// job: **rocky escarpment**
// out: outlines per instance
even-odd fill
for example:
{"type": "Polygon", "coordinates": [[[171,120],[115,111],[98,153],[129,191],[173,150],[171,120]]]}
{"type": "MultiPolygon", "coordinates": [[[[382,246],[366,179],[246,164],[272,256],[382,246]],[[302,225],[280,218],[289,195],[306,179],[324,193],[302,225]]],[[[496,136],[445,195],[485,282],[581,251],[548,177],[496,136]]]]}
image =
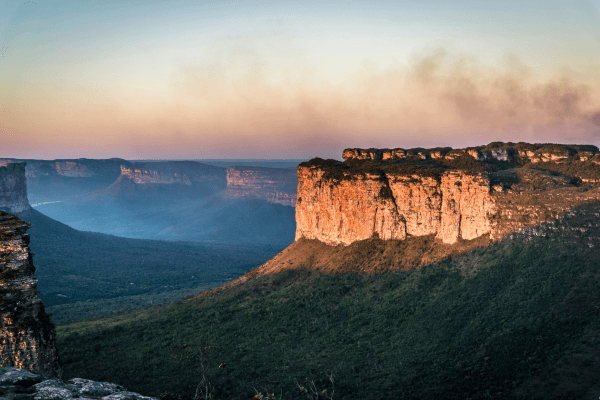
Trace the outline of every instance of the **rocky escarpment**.
{"type": "Polygon", "coordinates": [[[26,211],[30,209],[29,202],[27,196],[27,184],[25,174],[26,163],[10,163],[4,162],[0,164],[0,209],[14,213],[26,211]]]}
{"type": "Polygon", "coordinates": [[[143,396],[137,393],[127,391],[124,387],[113,383],[101,382],[77,378],[65,381],[45,375],[33,373],[29,371],[12,367],[0,368],[0,395],[2,399],[40,400],[71,399],[135,400],[155,400],[155,398],[143,396]]]}
{"type": "Polygon", "coordinates": [[[211,185],[223,189],[226,187],[226,176],[225,169],[191,161],[175,161],[171,162],[136,163],[128,165],[122,165],[119,180],[127,179],[136,184],[181,184],[189,186],[202,185],[211,185]]]}
{"type": "Polygon", "coordinates": [[[296,238],[316,239],[329,245],[348,244],[375,236],[385,240],[432,235],[443,243],[453,244],[460,240],[471,240],[486,235],[497,240],[512,231],[556,217],[571,207],[600,198],[598,189],[593,186],[600,181],[599,151],[596,146],[577,146],[532,144],[493,143],[489,145],[457,150],[449,148],[423,149],[346,149],[343,154],[345,162],[316,159],[298,166],[299,181],[296,214],[297,227],[296,238]]]}
{"type": "Polygon", "coordinates": [[[468,155],[479,161],[494,161],[513,162],[523,165],[528,163],[551,162],[562,163],[575,160],[582,161],[590,160],[596,164],[600,163],[600,155],[596,156],[599,152],[598,147],[591,145],[530,144],[525,142],[513,143],[494,142],[487,145],[458,149],[453,149],[449,147],[426,149],[422,148],[406,149],[399,148],[391,149],[367,149],[351,148],[344,150],[342,156],[344,160],[366,160],[385,161],[429,159],[445,160],[453,160],[464,155],[468,155]]]}
{"type": "Polygon", "coordinates": [[[119,176],[121,164],[130,164],[126,161],[118,158],[108,159],[90,159],[83,158],[79,159],[72,159],[52,160],[6,159],[0,160],[0,165],[10,163],[27,162],[26,173],[27,179],[33,180],[41,178],[57,177],[78,178],[87,178],[105,176],[111,176],[113,181],[119,176]]]}
{"type": "Polygon", "coordinates": [[[240,197],[262,199],[268,202],[294,207],[296,204],[298,179],[296,171],[290,169],[286,169],[259,167],[241,167],[231,167],[227,169],[227,188],[226,193],[231,196],[240,197]]]}
{"type": "Polygon", "coordinates": [[[296,215],[297,225],[296,238],[316,239],[328,244],[349,244],[356,241],[367,239],[375,235],[384,240],[395,239],[403,240],[408,236],[435,235],[445,243],[454,243],[460,238],[469,240],[491,232],[491,218],[495,211],[495,201],[490,195],[489,177],[481,173],[471,174],[461,171],[446,171],[437,176],[424,176],[417,174],[406,174],[390,172],[355,174],[339,180],[327,176],[324,169],[301,165],[298,170],[299,179],[298,202],[296,215]]]}
{"type": "Polygon", "coordinates": [[[2,319],[0,323],[0,367],[6,367],[10,366],[38,371],[55,376],[60,376],[61,370],[55,345],[55,334],[54,327],[45,311],[37,292],[37,281],[34,276],[35,269],[29,247],[29,236],[26,232],[31,225],[8,213],[0,212],[0,312],[2,319]]]}

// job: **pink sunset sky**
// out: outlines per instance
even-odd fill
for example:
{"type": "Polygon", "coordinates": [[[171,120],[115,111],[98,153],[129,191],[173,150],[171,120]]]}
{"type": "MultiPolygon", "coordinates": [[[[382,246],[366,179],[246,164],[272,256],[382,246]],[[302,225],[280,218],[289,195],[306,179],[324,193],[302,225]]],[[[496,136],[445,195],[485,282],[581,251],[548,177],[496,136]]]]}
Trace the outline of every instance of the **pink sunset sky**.
{"type": "Polygon", "coordinates": [[[480,145],[494,141],[584,143],[600,145],[600,1],[454,1],[424,0],[420,1],[290,2],[232,1],[200,4],[186,1],[36,1],[10,2],[0,6],[0,157],[56,159],[61,158],[194,159],[211,158],[339,158],[345,147],[420,147],[480,145]]]}

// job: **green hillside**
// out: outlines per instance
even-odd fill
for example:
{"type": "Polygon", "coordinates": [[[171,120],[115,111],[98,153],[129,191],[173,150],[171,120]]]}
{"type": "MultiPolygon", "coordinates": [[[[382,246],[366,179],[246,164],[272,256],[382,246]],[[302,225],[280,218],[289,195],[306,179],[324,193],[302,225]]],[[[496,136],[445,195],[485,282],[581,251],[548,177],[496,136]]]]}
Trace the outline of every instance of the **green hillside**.
{"type": "Polygon", "coordinates": [[[296,385],[310,379],[319,390],[332,389],[327,375],[333,372],[336,399],[597,399],[600,395],[600,229],[598,221],[600,206],[588,204],[554,223],[529,229],[493,245],[411,271],[368,275],[352,274],[329,275],[304,269],[286,271],[274,276],[262,276],[230,288],[163,306],[132,312],[105,319],[58,326],[58,343],[66,378],[78,377],[117,382],[137,392],[156,396],[168,390],[191,398],[201,375],[202,351],[208,352],[213,361],[207,373],[215,388],[215,399],[246,399],[265,389],[285,399],[305,398],[296,385]]]}
{"type": "Polygon", "coordinates": [[[204,289],[218,286],[263,263],[278,252],[284,246],[272,246],[228,245],[204,243],[131,239],[91,232],[84,232],[73,229],[32,209],[19,214],[20,218],[31,223],[33,227],[29,231],[40,296],[56,323],[102,316],[129,309],[140,308],[173,301],[204,289]]]}

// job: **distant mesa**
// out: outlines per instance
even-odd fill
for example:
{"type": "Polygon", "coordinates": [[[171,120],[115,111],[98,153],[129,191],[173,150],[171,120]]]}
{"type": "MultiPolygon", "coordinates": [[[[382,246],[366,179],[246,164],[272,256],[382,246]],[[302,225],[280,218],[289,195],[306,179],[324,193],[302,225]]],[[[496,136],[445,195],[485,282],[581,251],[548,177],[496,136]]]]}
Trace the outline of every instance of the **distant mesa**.
{"type": "Polygon", "coordinates": [[[29,199],[34,203],[61,200],[74,197],[84,193],[89,193],[106,187],[112,183],[119,177],[121,164],[128,164],[127,160],[115,159],[106,160],[80,159],[54,160],[1,159],[0,166],[26,162],[25,175],[28,185],[28,191],[29,199]]]}
{"type": "Polygon", "coordinates": [[[267,202],[294,207],[296,207],[298,179],[297,172],[292,169],[257,167],[244,167],[236,166],[227,169],[227,187],[226,194],[237,197],[253,198],[266,200],[267,202]]]}
{"type": "Polygon", "coordinates": [[[262,200],[272,203],[295,207],[298,178],[296,171],[292,169],[278,168],[234,166],[226,169],[192,161],[174,161],[165,162],[135,163],[121,166],[121,175],[115,185],[121,185],[125,181],[140,185],[160,185],[179,184],[189,186],[204,186],[211,185],[215,193],[220,190],[224,190],[224,194],[228,196],[262,200]]]}
{"type": "MultiPolygon", "coordinates": [[[[26,175],[28,179],[32,179],[46,177],[58,176],[74,178],[84,178],[99,177],[108,175],[112,175],[114,181],[120,172],[120,166],[123,162],[127,163],[127,161],[119,159],[112,159],[108,160],[98,159],[66,159],[64,160],[13,160],[16,161],[23,161],[27,162],[26,175]]],[[[4,160],[4,162],[10,162],[10,160],[4,160]]]]}
{"type": "MultiPolygon", "coordinates": [[[[295,169],[252,166],[237,166],[225,168],[193,161],[130,162],[117,158],[107,159],[24,160],[14,159],[0,159],[0,167],[26,162],[25,175],[28,182],[30,200],[34,203],[47,203],[89,195],[116,194],[130,191],[133,185],[140,189],[168,185],[181,185],[186,187],[177,190],[186,190],[188,197],[193,193],[201,197],[220,192],[231,197],[263,200],[270,203],[294,207],[296,202],[298,178],[295,169]]],[[[14,212],[20,212],[15,207],[14,212]]]]}
{"type": "Polygon", "coordinates": [[[177,183],[191,186],[195,183],[211,181],[221,181],[225,182],[225,169],[208,165],[193,161],[170,161],[168,162],[134,163],[127,165],[121,165],[121,176],[129,178],[136,184],[172,184],[177,183]]]}
{"type": "Polygon", "coordinates": [[[0,161],[0,209],[12,213],[17,213],[29,210],[30,207],[27,195],[27,184],[25,174],[26,163],[16,163],[0,161]]]}
{"type": "MultiPolygon", "coordinates": [[[[99,160],[77,159],[78,160],[29,161],[25,170],[28,183],[27,193],[30,203],[50,217],[78,229],[136,238],[182,240],[212,240],[226,242],[252,242],[288,244],[293,241],[295,229],[293,204],[296,200],[297,175],[294,169],[251,167],[259,175],[269,170],[269,178],[259,184],[256,178],[248,187],[230,182],[235,187],[228,192],[227,169],[195,161],[130,162],[118,159],[99,160]],[[281,178],[282,182],[272,181],[281,178]]],[[[245,166],[244,175],[248,177],[249,169],[245,166]]]]}

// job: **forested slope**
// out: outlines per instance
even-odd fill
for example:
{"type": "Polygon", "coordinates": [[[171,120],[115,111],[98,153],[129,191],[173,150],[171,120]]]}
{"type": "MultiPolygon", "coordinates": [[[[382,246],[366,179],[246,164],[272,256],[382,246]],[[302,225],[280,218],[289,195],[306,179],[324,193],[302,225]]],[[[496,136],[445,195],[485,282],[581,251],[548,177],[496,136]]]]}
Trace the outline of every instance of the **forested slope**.
{"type": "Polygon", "coordinates": [[[207,288],[218,286],[263,263],[279,251],[284,246],[252,246],[205,244],[201,243],[131,239],[109,235],[75,230],[32,209],[19,214],[20,218],[34,225],[29,231],[31,238],[30,246],[34,255],[40,298],[54,316],[55,322],[99,316],[133,308],[172,301],[207,288]]]}
{"type": "Polygon", "coordinates": [[[516,233],[495,244],[410,271],[375,274],[326,274],[315,270],[297,269],[258,277],[208,295],[101,320],[60,326],[58,343],[66,375],[118,382],[144,394],[156,395],[170,390],[190,397],[200,379],[201,347],[208,346],[213,361],[207,374],[215,386],[215,399],[243,399],[256,394],[255,389],[266,388],[288,399],[303,398],[296,384],[312,379],[320,390],[332,388],[326,374],[333,373],[336,399],[489,399],[597,399],[600,394],[600,351],[597,344],[600,339],[600,248],[599,205],[589,205],[576,209],[555,222],[516,233]]]}

